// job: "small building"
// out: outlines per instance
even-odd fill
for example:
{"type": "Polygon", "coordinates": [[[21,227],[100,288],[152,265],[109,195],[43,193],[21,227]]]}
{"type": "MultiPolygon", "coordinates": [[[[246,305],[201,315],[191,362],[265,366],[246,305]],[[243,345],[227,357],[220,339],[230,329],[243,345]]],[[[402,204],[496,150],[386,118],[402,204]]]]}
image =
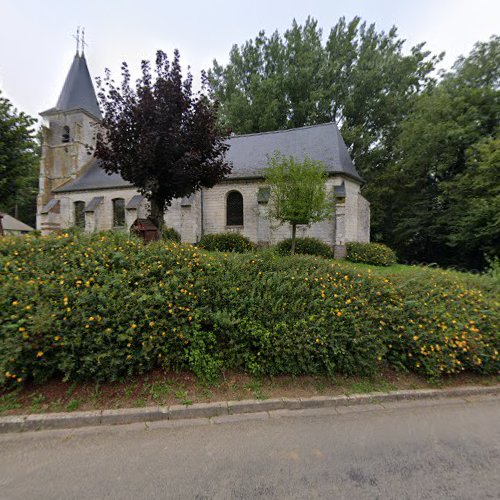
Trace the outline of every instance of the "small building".
{"type": "MultiPolygon", "coordinates": [[[[232,165],[232,171],[222,182],[210,189],[203,189],[188,197],[174,200],[165,214],[165,224],[177,230],[184,241],[195,243],[205,234],[231,231],[243,234],[256,243],[273,244],[291,235],[290,227],[273,225],[266,217],[269,192],[265,185],[262,170],[267,167],[268,157],[278,150],[283,155],[302,159],[306,156],[324,162],[329,175],[326,187],[336,195],[336,210],[331,219],[309,226],[298,226],[296,235],[315,237],[341,250],[347,241],[370,241],[370,205],[360,192],[363,182],[351,160],[348,150],[335,123],[325,124],[271,132],[234,136],[228,139],[229,148],[226,158],[232,165]]],[[[44,234],[76,225],[89,232],[101,230],[129,230],[136,219],[146,219],[148,212],[147,202],[137,189],[117,174],[106,174],[99,160],[93,157],[88,146],[94,145],[95,125],[102,119],[84,54],[76,53],[56,106],[40,114],[48,123],[44,129],[37,213],[37,227],[44,234]]]]}
{"type": "Polygon", "coordinates": [[[20,235],[27,234],[35,229],[10,215],[6,213],[0,212],[0,236],[5,235],[20,235]]]}

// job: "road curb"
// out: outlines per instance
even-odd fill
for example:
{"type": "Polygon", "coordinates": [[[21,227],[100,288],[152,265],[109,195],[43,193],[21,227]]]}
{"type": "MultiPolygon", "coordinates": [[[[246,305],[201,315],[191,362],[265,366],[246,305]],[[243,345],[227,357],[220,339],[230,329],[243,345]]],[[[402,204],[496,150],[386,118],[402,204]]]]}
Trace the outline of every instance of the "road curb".
{"type": "Polygon", "coordinates": [[[181,405],[74,412],[22,415],[0,417],[0,434],[4,433],[53,429],[63,429],[90,426],[130,424],[132,423],[201,418],[212,418],[224,421],[224,416],[271,412],[278,410],[298,410],[316,408],[330,408],[409,400],[452,398],[466,398],[471,396],[492,395],[500,394],[500,385],[493,386],[467,386],[445,389],[400,390],[385,393],[377,392],[362,394],[348,394],[336,396],[319,396],[307,398],[281,398],[262,400],[247,400],[207,403],[199,403],[187,406],[181,405]]]}

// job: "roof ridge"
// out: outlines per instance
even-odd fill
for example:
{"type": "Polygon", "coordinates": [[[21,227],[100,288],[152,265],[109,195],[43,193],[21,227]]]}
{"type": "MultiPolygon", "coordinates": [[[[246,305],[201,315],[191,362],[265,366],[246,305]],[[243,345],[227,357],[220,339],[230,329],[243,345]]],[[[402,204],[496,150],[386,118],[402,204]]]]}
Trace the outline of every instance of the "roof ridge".
{"type": "Polygon", "coordinates": [[[302,130],[312,128],[316,128],[334,125],[337,129],[338,127],[334,121],[324,123],[320,124],[306,125],[306,126],[290,128],[271,131],[262,132],[258,132],[243,134],[236,134],[232,136],[229,136],[229,139],[234,139],[252,136],[266,135],[271,134],[278,134],[285,133],[293,131],[302,130]]]}

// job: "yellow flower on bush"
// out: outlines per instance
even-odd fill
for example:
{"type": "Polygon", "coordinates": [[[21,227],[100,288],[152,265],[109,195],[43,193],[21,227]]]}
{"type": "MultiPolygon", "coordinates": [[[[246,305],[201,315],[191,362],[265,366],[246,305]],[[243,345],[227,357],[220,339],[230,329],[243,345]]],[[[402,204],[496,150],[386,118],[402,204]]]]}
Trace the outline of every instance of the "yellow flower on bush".
{"type": "Polygon", "coordinates": [[[44,352],[42,351],[38,351],[36,356],[37,358],[41,358],[44,354],[44,352]]]}

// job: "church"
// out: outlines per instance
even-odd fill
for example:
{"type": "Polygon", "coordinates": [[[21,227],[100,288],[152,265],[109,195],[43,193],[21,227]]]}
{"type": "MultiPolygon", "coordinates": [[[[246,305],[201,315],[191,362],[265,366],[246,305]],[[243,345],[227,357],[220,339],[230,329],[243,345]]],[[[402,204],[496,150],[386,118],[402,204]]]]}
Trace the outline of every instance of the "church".
{"type": "MultiPolygon", "coordinates": [[[[261,245],[272,244],[291,236],[290,225],[278,226],[266,217],[269,194],[264,182],[262,171],[267,165],[268,158],[276,152],[301,160],[306,156],[323,162],[328,172],[327,189],[335,194],[335,213],[330,219],[310,226],[297,226],[297,236],[318,238],[333,247],[339,257],[345,252],[345,243],[351,241],[368,242],[370,237],[370,210],[368,201],[360,194],[362,182],[335,122],[292,129],[229,137],[226,159],[232,166],[232,172],[215,187],[198,191],[188,197],[174,200],[164,215],[165,225],[179,231],[183,242],[197,243],[204,233],[238,232],[261,245]]],[[[37,229],[46,234],[76,226],[87,232],[106,230],[128,231],[136,219],[148,217],[148,202],[135,188],[118,174],[108,174],[101,168],[99,160],[92,157],[88,146],[94,144],[95,126],[102,118],[84,53],[77,51],[55,107],[40,113],[44,120],[42,153],[37,204],[37,229]]]]}

